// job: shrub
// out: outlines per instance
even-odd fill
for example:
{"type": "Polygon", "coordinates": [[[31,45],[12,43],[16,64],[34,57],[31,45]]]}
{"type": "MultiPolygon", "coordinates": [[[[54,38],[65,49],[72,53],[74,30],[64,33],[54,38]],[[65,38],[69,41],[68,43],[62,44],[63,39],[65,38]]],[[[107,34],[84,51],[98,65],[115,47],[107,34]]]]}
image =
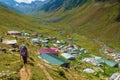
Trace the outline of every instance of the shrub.
{"type": "Polygon", "coordinates": [[[59,75],[61,76],[65,76],[65,74],[63,70],[59,70],[59,75]]]}
{"type": "Polygon", "coordinates": [[[16,74],[12,75],[6,80],[20,80],[20,77],[16,74]]]}

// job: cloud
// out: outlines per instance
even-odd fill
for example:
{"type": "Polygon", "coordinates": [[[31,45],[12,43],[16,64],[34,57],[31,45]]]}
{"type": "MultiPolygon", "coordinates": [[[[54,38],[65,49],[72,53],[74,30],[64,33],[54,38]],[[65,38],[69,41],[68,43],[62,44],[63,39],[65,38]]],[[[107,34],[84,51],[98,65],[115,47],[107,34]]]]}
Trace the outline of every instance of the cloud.
{"type": "MultiPolygon", "coordinates": [[[[33,2],[33,1],[37,1],[35,0],[13,0],[19,3],[25,3],[29,4],[33,2]]],[[[43,1],[45,0],[40,0],[43,1]]]]}

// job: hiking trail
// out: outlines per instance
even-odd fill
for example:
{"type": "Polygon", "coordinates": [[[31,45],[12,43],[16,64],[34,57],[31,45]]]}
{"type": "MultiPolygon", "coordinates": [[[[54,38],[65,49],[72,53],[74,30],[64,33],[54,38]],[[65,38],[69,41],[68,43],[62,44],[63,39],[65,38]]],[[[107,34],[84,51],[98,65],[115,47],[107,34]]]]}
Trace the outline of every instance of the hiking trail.
{"type": "Polygon", "coordinates": [[[20,80],[30,80],[31,74],[31,73],[30,69],[26,68],[25,67],[24,65],[20,70],[19,75],[20,73],[20,80]]]}
{"type": "Polygon", "coordinates": [[[43,65],[39,63],[38,64],[38,65],[43,71],[48,80],[54,80],[50,75],[46,69],[45,69],[44,65],[43,65]]]}
{"type": "Polygon", "coordinates": [[[105,43],[100,41],[96,39],[93,39],[93,41],[94,41],[102,46],[102,48],[100,48],[98,52],[100,56],[104,56],[103,52],[102,51],[109,48],[105,43]]]}

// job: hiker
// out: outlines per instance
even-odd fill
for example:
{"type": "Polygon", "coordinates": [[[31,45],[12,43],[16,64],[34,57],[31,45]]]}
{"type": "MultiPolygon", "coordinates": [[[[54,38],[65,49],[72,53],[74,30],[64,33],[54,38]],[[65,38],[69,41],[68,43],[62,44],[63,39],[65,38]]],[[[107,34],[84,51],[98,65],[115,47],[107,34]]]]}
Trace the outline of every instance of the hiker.
{"type": "Polygon", "coordinates": [[[24,45],[23,44],[20,48],[20,56],[22,57],[24,65],[25,64],[27,64],[27,60],[28,54],[27,47],[24,45]]]}

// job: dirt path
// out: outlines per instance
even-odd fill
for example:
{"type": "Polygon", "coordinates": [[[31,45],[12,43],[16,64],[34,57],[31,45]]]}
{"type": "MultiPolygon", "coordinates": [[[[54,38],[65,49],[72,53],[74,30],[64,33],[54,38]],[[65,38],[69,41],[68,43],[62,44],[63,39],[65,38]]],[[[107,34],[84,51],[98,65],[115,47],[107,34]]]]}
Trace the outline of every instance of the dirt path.
{"type": "Polygon", "coordinates": [[[20,70],[19,74],[20,72],[20,80],[30,80],[31,72],[29,69],[25,68],[25,66],[23,66],[20,70]]]}
{"type": "Polygon", "coordinates": [[[48,80],[54,80],[47,71],[44,66],[45,65],[42,65],[38,63],[39,66],[43,71],[48,80]]]}
{"type": "Polygon", "coordinates": [[[102,47],[103,48],[99,49],[99,54],[100,56],[104,56],[102,51],[109,48],[104,42],[99,41],[95,39],[93,39],[96,43],[100,44],[102,47]]]}
{"type": "Polygon", "coordinates": [[[76,80],[87,80],[85,76],[81,75],[78,75],[77,72],[73,71],[70,71],[65,73],[66,74],[70,77],[69,78],[76,80]]]}

